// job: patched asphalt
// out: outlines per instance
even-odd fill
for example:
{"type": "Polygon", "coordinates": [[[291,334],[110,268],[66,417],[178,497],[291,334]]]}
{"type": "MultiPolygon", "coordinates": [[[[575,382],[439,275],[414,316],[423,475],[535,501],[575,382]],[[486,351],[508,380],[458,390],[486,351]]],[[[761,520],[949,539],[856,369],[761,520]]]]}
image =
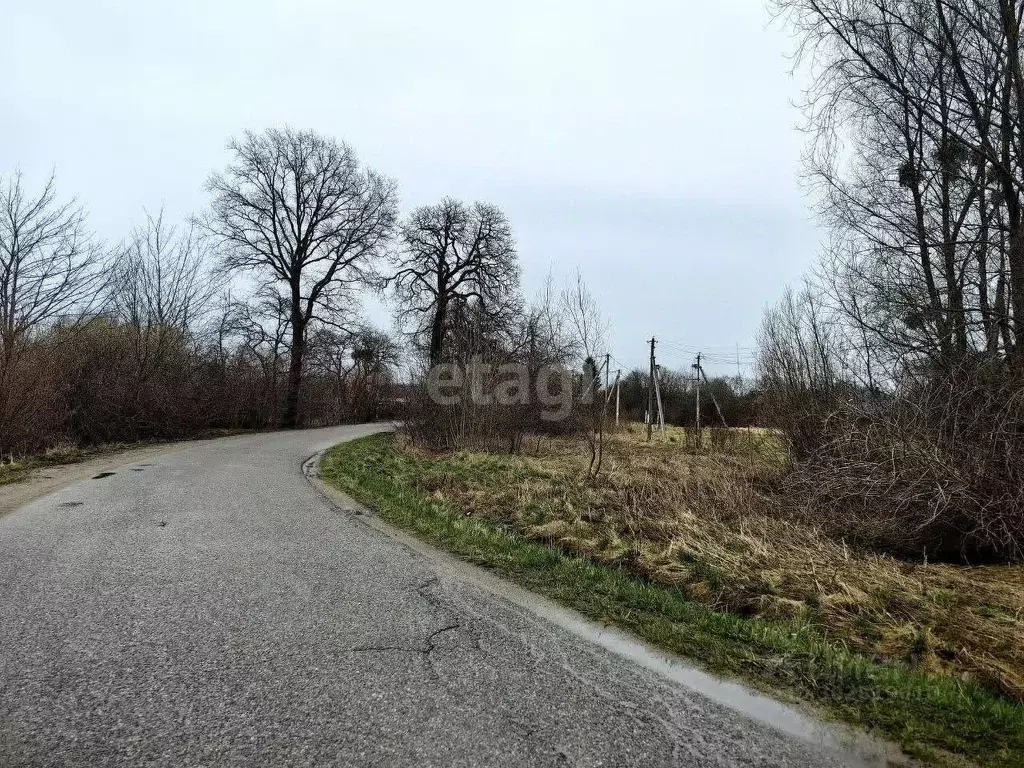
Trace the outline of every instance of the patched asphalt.
{"type": "Polygon", "coordinates": [[[378,428],[369,426],[241,436],[199,443],[76,482],[0,518],[0,766],[809,766],[856,764],[853,757],[798,740],[640,667],[448,571],[329,503],[302,475],[302,462],[318,450],[378,428]]]}

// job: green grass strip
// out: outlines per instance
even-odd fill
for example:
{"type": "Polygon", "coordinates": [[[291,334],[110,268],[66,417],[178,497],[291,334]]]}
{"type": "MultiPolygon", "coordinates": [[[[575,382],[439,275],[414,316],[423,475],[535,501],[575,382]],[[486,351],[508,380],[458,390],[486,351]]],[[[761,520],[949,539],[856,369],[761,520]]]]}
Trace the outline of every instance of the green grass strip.
{"type": "Polygon", "coordinates": [[[695,660],[709,670],[746,679],[764,690],[787,693],[816,703],[838,719],[873,730],[901,745],[911,755],[941,763],[945,752],[969,758],[986,766],[1024,766],[1024,707],[967,682],[924,674],[895,663],[881,663],[847,651],[840,639],[829,641],[800,623],[778,623],[717,612],[690,601],[678,589],[654,584],[616,568],[578,557],[557,548],[526,539],[513,530],[465,516],[417,490],[417,478],[429,470],[429,462],[396,451],[393,435],[377,435],[337,445],[323,456],[322,478],[376,511],[382,519],[472,563],[483,566],[509,580],[566,605],[595,620],[623,628],[650,643],[695,660]]]}

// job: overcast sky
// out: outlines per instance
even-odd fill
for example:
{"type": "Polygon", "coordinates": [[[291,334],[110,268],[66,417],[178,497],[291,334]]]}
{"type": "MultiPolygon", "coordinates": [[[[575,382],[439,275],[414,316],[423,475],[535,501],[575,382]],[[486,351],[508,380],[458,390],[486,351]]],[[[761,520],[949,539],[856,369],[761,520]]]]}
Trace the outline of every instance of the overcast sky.
{"type": "MultiPolygon", "coordinates": [[[[240,131],[288,124],[336,136],[351,144],[367,164],[399,180],[404,211],[447,195],[493,202],[505,210],[515,227],[528,297],[552,269],[560,281],[580,268],[612,323],[612,354],[626,366],[645,364],[647,339],[653,334],[666,340],[660,356],[667,366],[686,366],[697,347],[721,356],[753,345],[762,310],[811,265],[821,241],[798,183],[799,157],[805,137],[797,131],[799,82],[789,75],[790,39],[758,0],[617,0],[518,0],[511,2],[284,0],[179,0],[175,2],[0,0],[5,39],[0,54],[6,74],[0,86],[0,174],[20,168],[33,186],[55,167],[60,191],[85,203],[98,236],[120,240],[146,207],[180,217],[202,210],[208,200],[202,186],[210,171],[226,165],[225,140],[240,131]]],[[[386,312],[370,307],[378,323],[389,323],[386,312]]]]}

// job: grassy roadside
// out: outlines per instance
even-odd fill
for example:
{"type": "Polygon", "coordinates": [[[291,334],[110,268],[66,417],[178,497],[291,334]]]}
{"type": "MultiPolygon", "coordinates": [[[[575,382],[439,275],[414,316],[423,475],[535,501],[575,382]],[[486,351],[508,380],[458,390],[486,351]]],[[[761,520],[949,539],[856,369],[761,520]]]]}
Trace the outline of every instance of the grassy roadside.
{"type": "Polygon", "coordinates": [[[713,671],[741,677],[769,690],[785,692],[814,702],[839,719],[873,729],[902,745],[910,754],[940,762],[955,762],[948,752],[988,765],[1024,765],[1024,707],[956,677],[931,675],[894,662],[885,662],[851,651],[846,643],[826,637],[816,626],[798,617],[774,621],[715,610],[692,600],[680,587],[654,583],[627,570],[527,538],[513,526],[471,516],[422,489],[423,461],[396,449],[393,435],[373,436],[337,446],[325,455],[322,467],[323,478],[376,510],[383,519],[459,556],[573,608],[591,618],[619,626],[652,643],[694,659],[713,671]]]}

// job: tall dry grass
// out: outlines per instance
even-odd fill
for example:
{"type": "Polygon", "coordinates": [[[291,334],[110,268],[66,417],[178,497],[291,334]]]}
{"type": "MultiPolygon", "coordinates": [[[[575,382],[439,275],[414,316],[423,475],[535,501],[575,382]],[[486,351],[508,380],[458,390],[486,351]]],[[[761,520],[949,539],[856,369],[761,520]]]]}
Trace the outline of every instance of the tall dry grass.
{"type": "Polygon", "coordinates": [[[831,639],[862,653],[906,663],[929,672],[967,677],[1017,701],[1024,701],[1024,569],[1011,566],[972,567],[908,562],[854,548],[805,522],[794,520],[776,489],[785,469],[775,436],[769,433],[737,440],[728,451],[700,454],[686,448],[685,435],[675,430],[649,444],[627,431],[609,437],[605,472],[596,480],[586,478],[585,458],[577,441],[555,437],[524,441],[525,455],[509,456],[466,451],[452,454],[431,454],[422,464],[421,489],[456,507],[595,560],[618,565],[659,583],[679,586],[690,598],[719,610],[770,619],[806,621],[831,639]]]}

